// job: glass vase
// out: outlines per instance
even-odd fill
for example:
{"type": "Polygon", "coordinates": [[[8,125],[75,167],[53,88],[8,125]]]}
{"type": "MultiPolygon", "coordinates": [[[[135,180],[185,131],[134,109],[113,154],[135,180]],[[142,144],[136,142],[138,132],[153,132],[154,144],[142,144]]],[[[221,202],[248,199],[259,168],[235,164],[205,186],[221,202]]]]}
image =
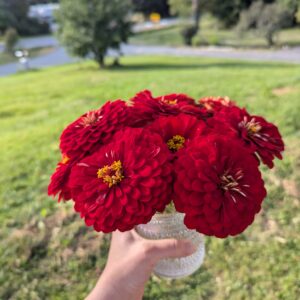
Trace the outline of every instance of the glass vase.
{"type": "Polygon", "coordinates": [[[169,238],[184,239],[190,240],[195,246],[197,250],[191,255],[186,257],[163,259],[158,262],[154,269],[154,273],[160,277],[171,278],[179,278],[188,276],[195,272],[202,264],[205,254],[204,236],[196,231],[188,229],[183,222],[184,214],[180,213],[172,213],[170,214],[155,214],[149,223],[136,226],[136,232],[145,239],[165,239],[169,238]]]}

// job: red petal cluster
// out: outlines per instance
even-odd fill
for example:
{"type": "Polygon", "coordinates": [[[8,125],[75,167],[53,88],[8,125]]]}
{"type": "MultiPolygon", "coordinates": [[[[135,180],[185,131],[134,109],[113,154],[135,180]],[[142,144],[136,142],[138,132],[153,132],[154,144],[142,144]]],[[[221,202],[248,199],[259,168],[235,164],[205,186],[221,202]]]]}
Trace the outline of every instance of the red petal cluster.
{"type": "Polygon", "coordinates": [[[185,213],[185,217],[184,222],[188,228],[195,229],[207,235],[214,235],[218,237],[223,238],[229,235],[236,235],[242,232],[253,222],[255,214],[260,211],[262,201],[266,195],[266,191],[258,167],[257,161],[242,144],[235,140],[227,141],[223,138],[210,136],[201,140],[182,152],[175,164],[176,180],[174,186],[175,193],[174,202],[177,210],[185,213]]]}
{"type": "Polygon", "coordinates": [[[133,107],[134,117],[132,125],[137,127],[144,126],[150,123],[156,119],[160,116],[164,116],[177,115],[182,112],[188,114],[193,115],[199,118],[203,119],[209,116],[206,109],[201,105],[197,105],[194,100],[188,96],[184,94],[171,94],[154,98],[149,90],[146,90],[136,94],[131,100],[133,107]]]}
{"type": "Polygon", "coordinates": [[[76,162],[82,158],[82,155],[78,157],[75,159],[71,159],[63,153],[62,158],[62,159],[57,165],[55,172],[52,174],[48,188],[48,195],[51,196],[56,196],[58,193],[58,201],[62,200],[69,200],[72,198],[69,186],[69,176],[72,168],[76,162]]]}
{"type": "Polygon", "coordinates": [[[125,102],[121,100],[119,100],[112,102],[108,102],[101,108],[97,110],[88,112],[83,115],[68,126],[63,132],[60,139],[60,150],[66,155],[71,158],[75,158],[85,153],[91,153],[97,149],[99,145],[104,144],[110,141],[114,133],[122,128],[126,125],[128,117],[128,108],[125,102]]]}
{"type": "Polygon", "coordinates": [[[196,138],[199,138],[199,136],[204,134],[208,129],[204,121],[199,120],[195,117],[180,113],[178,116],[171,116],[161,117],[157,119],[148,127],[151,131],[159,134],[162,138],[164,142],[168,145],[168,143],[172,142],[172,138],[177,136],[182,137],[183,143],[178,147],[178,151],[174,149],[169,149],[176,157],[178,152],[186,148],[188,144],[196,138]]]}
{"type": "Polygon", "coordinates": [[[273,124],[268,122],[263,118],[259,116],[251,115],[244,109],[241,109],[237,107],[231,107],[223,110],[215,115],[215,120],[225,124],[227,123],[235,131],[237,136],[244,141],[247,146],[261,158],[262,162],[270,168],[274,167],[273,160],[275,157],[282,159],[281,151],[282,153],[284,150],[284,144],[277,127],[273,124]]]}
{"type": "Polygon", "coordinates": [[[116,135],[113,142],[100,148],[99,150],[84,159],[73,167],[70,176],[70,185],[73,199],[75,202],[75,210],[81,214],[88,226],[93,225],[96,231],[110,232],[117,229],[123,231],[132,229],[135,225],[148,222],[156,211],[162,212],[167,204],[171,201],[172,185],[172,170],[169,152],[166,146],[163,142],[160,136],[145,129],[135,129],[127,128],[116,135]],[[115,161],[120,161],[122,165],[122,177],[121,181],[109,187],[102,179],[97,177],[97,171],[105,166],[111,166],[115,161]]]}
{"type": "Polygon", "coordinates": [[[60,147],[63,158],[52,175],[48,190],[49,195],[59,195],[58,199],[73,199],[75,209],[85,221],[88,226],[93,226],[96,231],[110,232],[118,229],[122,231],[128,230],[139,224],[148,222],[156,212],[162,212],[167,204],[173,199],[177,210],[185,214],[185,223],[188,227],[208,235],[213,235],[221,238],[240,233],[253,222],[255,214],[259,212],[261,205],[266,193],[259,169],[259,158],[271,168],[275,157],[282,158],[281,153],[285,148],[277,127],[258,116],[251,116],[245,109],[241,109],[227,97],[207,97],[196,101],[185,94],[171,94],[154,98],[150,91],[146,90],[137,94],[131,101],[131,106],[120,100],[106,103],[102,108],[86,113],[67,127],[61,135],[60,147]]]}
{"type": "Polygon", "coordinates": [[[68,187],[68,180],[71,169],[70,163],[66,164],[59,163],[56,168],[56,171],[52,174],[48,188],[48,196],[52,195],[54,196],[58,194],[59,195],[58,199],[59,201],[62,199],[66,200],[70,200],[71,196],[70,191],[68,187]]]}

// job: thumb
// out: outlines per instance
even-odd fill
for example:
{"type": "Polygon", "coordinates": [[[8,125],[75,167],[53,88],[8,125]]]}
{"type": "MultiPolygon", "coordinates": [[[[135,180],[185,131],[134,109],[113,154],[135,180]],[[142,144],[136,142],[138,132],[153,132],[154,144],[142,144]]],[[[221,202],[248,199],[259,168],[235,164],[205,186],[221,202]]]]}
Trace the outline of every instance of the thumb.
{"type": "Polygon", "coordinates": [[[150,241],[148,242],[150,250],[152,256],[158,260],[164,258],[176,258],[188,256],[192,254],[196,251],[196,247],[188,240],[166,239],[162,239],[164,240],[160,240],[150,241]]]}

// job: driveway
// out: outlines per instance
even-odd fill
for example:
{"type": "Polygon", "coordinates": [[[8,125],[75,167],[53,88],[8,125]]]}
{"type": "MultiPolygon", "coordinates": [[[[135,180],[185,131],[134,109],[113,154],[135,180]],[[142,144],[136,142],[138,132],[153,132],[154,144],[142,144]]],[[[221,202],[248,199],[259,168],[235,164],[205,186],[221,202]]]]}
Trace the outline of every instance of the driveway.
{"type": "MultiPolygon", "coordinates": [[[[124,44],[121,48],[122,53],[127,56],[138,55],[156,55],[179,56],[204,57],[216,58],[235,59],[250,61],[259,61],[280,62],[300,64],[300,47],[275,50],[244,50],[231,48],[213,47],[194,48],[186,47],[151,46],[132,45],[124,44]]],[[[44,55],[30,59],[30,68],[40,68],[64,64],[74,62],[79,60],[68,55],[68,53],[59,45],[57,40],[52,36],[45,36],[43,37],[39,37],[21,40],[21,45],[26,48],[51,46],[55,47],[54,51],[44,55]]],[[[0,65],[0,76],[4,76],[15,73],[20,69],[20,65],[16,62],[4,65],[0,65]]],[[[109,52],[109,55],[114,53],[109,52]]]]}

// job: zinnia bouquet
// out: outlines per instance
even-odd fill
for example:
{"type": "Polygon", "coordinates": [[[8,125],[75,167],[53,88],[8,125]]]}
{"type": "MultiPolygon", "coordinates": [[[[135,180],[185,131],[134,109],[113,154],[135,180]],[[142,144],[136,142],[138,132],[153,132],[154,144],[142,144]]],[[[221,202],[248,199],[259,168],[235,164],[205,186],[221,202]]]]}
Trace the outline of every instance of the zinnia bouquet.
{"type": "Polygon", "coordinates": [[[274,157],[281,159],[284,146],[281,136],[276,126],[259,116],[249,114],[245,108],[241,108],[228,98],[212,97],[203,98],[197,101],[184,94],[171,94],[154,98],[149,90],[136,94],[129,103],[122,100],[108,102],[99,109],[87,112],[65,128],[60,139],[60,147],[62,158],[52,176],[48,189],[49,195],[58,195],[58,200],[73,200],[75,209],[85,221],[86,225],[106,233],[116,230],[127,231],[140,224],[146,224],[158,212],[162,213],[170,203],[174,203],[175,210],[184,214],[184,223],[188,228],[196,230],[202,234],[222,238],[243,232],[253,221],[256,214],[260,211],[262,202],[267,194],[259,168],[261,163],[272,169],[274,157]]]}

